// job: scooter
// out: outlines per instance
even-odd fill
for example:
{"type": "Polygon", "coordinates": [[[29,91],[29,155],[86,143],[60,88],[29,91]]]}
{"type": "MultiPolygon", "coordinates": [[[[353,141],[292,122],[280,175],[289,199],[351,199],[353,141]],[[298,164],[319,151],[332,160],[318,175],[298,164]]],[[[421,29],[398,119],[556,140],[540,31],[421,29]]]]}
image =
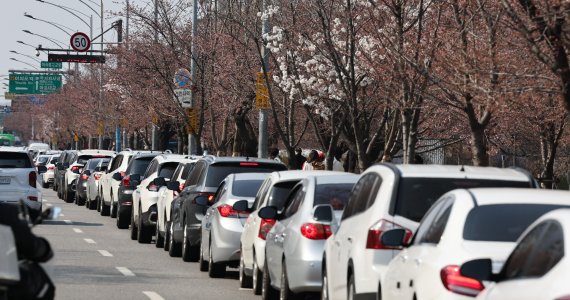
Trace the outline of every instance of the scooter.
{"type": "MultiPolygon", "coordinates": [[[[39,263],[25,259],[19,260],[16,245],[15,237],[10,226],[4,225],[0,225],[0,300],[12,300],[14,293],[10,290],[26,288],[25,293],[17,293],[17,298],[20,299],[25,295],[29,296],[29,299],[44,299],[50,290],[54,291],[55,287],[39,263]],[[27,272],[26,277],[30,280],[35,281],[35,292],[30,291],[29,287],[22,287],[23,274],[20,271],[21,269],[27,272]]],[[[42,212],[36,219],[30,221],[26,205],[22,202],[20,206],[20,212],[28,222],[31,228],[45,220],[56,220],[61,212],[61,208],[57,207],[51,207],[42,212]]]]}

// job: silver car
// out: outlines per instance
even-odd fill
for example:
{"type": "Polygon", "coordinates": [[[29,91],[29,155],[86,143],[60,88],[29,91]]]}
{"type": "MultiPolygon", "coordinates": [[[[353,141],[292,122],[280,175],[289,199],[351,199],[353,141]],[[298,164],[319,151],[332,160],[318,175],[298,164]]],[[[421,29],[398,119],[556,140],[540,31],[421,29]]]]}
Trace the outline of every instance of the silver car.
{"type": "MultiPolygon", "coordinates": [[[[214,203],[207,211],[202,221],[202,231],[199,264],[201,271],[208,271],[210,277],[215,278],[224,277],[227,266],[234,267],[238,266],[240,258],[240,239],[243,228],[249,214],[244,212],[239,212],[233,209],[233,204],[240,200],[247,200],[250,206],[252,205],[258,190],[263,182],[269,175],[268,173],[244,173],[240,174],[229,174],[220,185],[214,197],[214,203]]],[[[197,204],[207,204],[207,202],[203,203],[197,199],[197,204]]]]}
{"type": "Polygon", "coordinates": [[[266,262],[262,285],[268,295],[275,294],[277,289],[281,292],[280,299],[290,299],[298,293],[307,292],[319,292],[322,286],[321,271],[321,263],[326,239],[331,235],[331,220],[340,218],[342,211],[347,203],[353,186],[357,181],[359,176],[352,174],[331,172],[331,175],[309,176],[293,188],[287,200],[283,211],[279,213],[275,207],[266,207],[259,211],[259,215],[263,218],[276,219],[276,223],[267,235],[266,242],[266,262]],[[320,217],[319,208],[325,208],[329,216],[327,221],[320,217]]]}

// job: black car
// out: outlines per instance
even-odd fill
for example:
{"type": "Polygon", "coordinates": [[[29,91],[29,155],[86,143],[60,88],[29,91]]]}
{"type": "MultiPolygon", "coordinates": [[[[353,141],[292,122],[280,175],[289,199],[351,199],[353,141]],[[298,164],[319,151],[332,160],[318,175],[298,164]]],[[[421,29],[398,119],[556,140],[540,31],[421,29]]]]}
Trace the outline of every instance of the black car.
{"type": "MultiPolygon", "coordinates": [[[[118,197],[116,222],[118,229],[128,229],[131,222],[132,206],[132,194],[139,184],[142,179],[142,176],[155,156],[162,154],[159,152],[154,153],[140,153],[133,156],[130,161],[123,177],[120,173],[113,174],[113,179],[121,182],[118,189],[118,197]]],[[[99,203],[98,208],[102,215],[107,215],[109,212],[109,206],[104,207],[102,203],[99,203]]]]}
{"type": "Polygon", "coordinates": [[[207,209],[207,207],[196,204],[196,198],[200,196],[205,196],[212,200],[219,185],[227,175],[234,173],[270,173],[270,172],[287,170],[286,166],[277,161],[268,159],[259,159],[243,157],[218,157],[208,156],[201,159],[197,162],[185,183],[184,188],[176,199],[172,202],[171,221],[169,232],[168,248],[170,256],[178,256],[182,255],[183,261],[198,261],[201,236],[201,221],[207,209]]]}
{"type": "Polygon", "coordinates": [[[95,171],[98,166],[100,171],[102,168],[106,169],[111,158],[93,158],[88,160],[85,165],[80,175],[75,184],[75,203],[78,205],[84,205],[87,197],[87,182],[91,174],[95,171]]]}

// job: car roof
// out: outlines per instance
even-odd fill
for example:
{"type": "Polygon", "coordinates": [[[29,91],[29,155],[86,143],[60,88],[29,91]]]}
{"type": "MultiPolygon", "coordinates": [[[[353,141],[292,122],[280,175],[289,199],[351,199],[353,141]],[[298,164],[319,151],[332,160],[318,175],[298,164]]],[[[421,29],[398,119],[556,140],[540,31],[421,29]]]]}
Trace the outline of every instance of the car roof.
{"type": "Polygon", "coordinates": [[[235,181],[244,180],[263,180],[269,176],[271,174],[269,173],[240,173],[236,174],[232,174],[227,177],[233,177],[234,182],[235,181]]]}
{"type": "Polygon", "coordinates": [[[82,150],[78,151],[78,155],[114,155],[116,154],[115,151],[109,150],[91,149],[88,149],[86,150],[82,150]]]}
{"type": "Polygon", "coordinates": [[[520,188],[473,188],[467,190],[478,205],[486,205],[516,203],[541,204],[553,204],[570,205],[570,191],[536,189],[520,188]]]}
{"type": "Polygon", "coordinates": [[[272,164],[282,164],[281,162],[271,159],[260,158],[248,157],[218,157],[210,155],[208,155],[201,158],[201,160],[203,160],[209,163],[209,164],[213,164],[227,162],[255,162],[272,164]]]}
{"type": "Polygon", "coordinates": [[[454,178],[477,179],[494,179],[520,181],[530,181],[532,177],[522,169],[512,168],[479,167],[475,166],[451,165],[430,165],[400,164],[379,163],[372,166],[367,171],[372,171],[378,168],[387,168],[400,173],[402,177],[418,177],[441,178],[454,178]]]}
{"type": "Polygon", "coordinates": [[[294,180],[301,180],[306,178],[309,176],[328,175],[334,171],[328,171],[322,170],[314,171],[292,170],[286,171],[277,171],[271,173],[272,182],[276,183],[277,182],[289,181],[294,180]]]}
{"type": "Polygon", "coordinates": [[[316,183],[319,184],[324,184],[345,183],[349,183],[351,182],[356,183],[360,177],[360,176],[352,173],[340,172],[329,171],[330,174],[323,174],[315,176],[310,176],[308,177],[313,177],[316,179],[316,183]]]}
{"type": "Polygon", "coordinates": [[[1,147],[0,148],[0,152],[12,152],[27,153],[29,152],[21,147],[3,146],[1,147]]]}

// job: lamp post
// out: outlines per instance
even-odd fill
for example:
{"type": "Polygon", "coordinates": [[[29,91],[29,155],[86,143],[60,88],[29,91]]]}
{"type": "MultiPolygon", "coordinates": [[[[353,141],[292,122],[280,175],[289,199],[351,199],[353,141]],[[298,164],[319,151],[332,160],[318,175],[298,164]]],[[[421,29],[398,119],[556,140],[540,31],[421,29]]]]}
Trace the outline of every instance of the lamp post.
{"type": "Polygon", "coordinates": [[[12,57],[9,59],[26,65],[27,65],[35,69],[36,70],[38,70],[38,68],[31,64],[17,59],[12,57]]]}
{"type": "Polygon", "coordinates": [[[39,63],[40,63],[40,60],[37,59],[32,56],[18,52],[14,50],[11,50],[8,52],[13,53],[19,55],[21,55],[31,59],[39,63]]]}
{"type": "Polygon", "coordinates": [[[31,45],[20,40],[18,40],[17,43],[33,48],[35,51],[36,47],[36,46],[31,45]]]}
{"type": "Polygon", "coordinates": [[[63,43],[50,38],[39,34],[34,33],[28,30],[22,30],[22,31],[31,35],[33,35],[38,36],[47,40],[53,43],[58,47],[62,49],[64,49],[64,45],[63,43]]]}
{"type": "Polygon", "coordinates": [[[24,16],[31,19],[45,23],[49,24],[59,29],[65,33],[65,34],[70,35],[70,34],[71,33],[64,29],[64,27],[68,29],[69,30],[73,31],[74,30],[64,25],[59,24],[54,22],[49,21],[34,17],[33,16],[26,13],[24,13],[24,16]]]}

